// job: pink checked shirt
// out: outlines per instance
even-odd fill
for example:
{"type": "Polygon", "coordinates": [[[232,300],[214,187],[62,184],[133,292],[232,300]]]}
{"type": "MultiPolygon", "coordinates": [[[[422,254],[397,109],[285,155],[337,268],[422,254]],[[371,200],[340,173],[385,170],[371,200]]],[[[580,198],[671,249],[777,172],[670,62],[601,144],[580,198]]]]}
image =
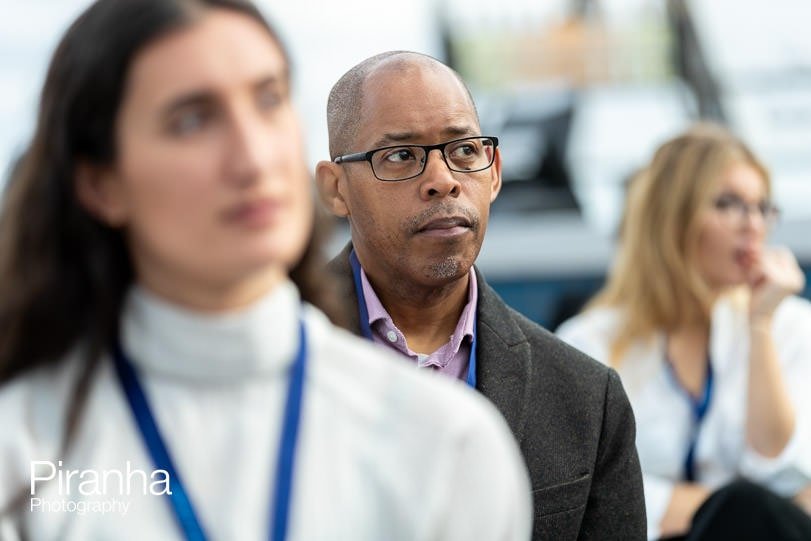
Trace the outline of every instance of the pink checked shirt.
{"type": "Polygon", "coordinates": [[[470,271],[468,301],[461,314],[455,329],[448,342],[430,354],[416,353],[409,348],[403,334],[395,325],[389,314],[383,306],[367,278],[365,273],[361,267],[361,280],[368,313],[369,324],[374,342],[389,346],[415,361],[418,367],[430,367],[448,376],[462,380],[466,380],[470,350],[472,341],[478,294],[475,272],[470,271]]]}

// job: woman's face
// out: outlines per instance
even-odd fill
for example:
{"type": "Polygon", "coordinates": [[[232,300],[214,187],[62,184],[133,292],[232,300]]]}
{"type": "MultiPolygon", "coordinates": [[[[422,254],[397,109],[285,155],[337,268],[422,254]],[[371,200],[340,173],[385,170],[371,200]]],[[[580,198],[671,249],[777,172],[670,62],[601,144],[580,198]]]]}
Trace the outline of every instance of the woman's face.
{"type": "Polygon", "coordinates": [[[210,291],[245,286],[247,297],[256,296],[271,284],[281,279],[302,255],[312,226],[312,201],[299,121],[292,107],[286,61],[280,49],[264,27],[245,15],[215,9],[205,12],[198,21],[149,44],[135,58],[129,72],[125,94],[116,120],[117,161],[101,182],[106,221],[125,227],[139,280],[170,297],[182,295],[183,288],[203,287],[210,291]]]}
{"type": "Polygon", "coordinates": [[[766,181],[758,170],[746,163],[734,163],[723,172],[705,209],[699,212],[699,233],[697,263],[701,274],[714,291],[719,291],[725,288],[743,284],[746,280],[746,272],[761,256],[763,244],[773,215],[773,209],[767,195],[766,181]]]}

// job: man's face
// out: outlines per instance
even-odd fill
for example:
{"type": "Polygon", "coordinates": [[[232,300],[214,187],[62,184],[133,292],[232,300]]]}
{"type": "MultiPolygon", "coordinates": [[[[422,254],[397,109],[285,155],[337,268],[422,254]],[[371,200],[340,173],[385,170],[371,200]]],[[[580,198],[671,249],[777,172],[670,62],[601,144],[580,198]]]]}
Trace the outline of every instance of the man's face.
{"type": "MultiPolygon", "coordinates": [[[[423,174],[409,180],[390,182],[377,180],[368,161],[341,165],[346,175],[340,180],[355,249],[366,271],[374,281],[384,281],[395,284],[440,287],[466,275],[478,255],[487,225],[490,205],[501,187],[500,157],[497,151],[492,167],[476,173],[450,172],[439,150],[430,152],[423,174]]],[[[360,125],[351,151],[365,151],[398,144],[436,144],[468,136],[481,135],[475,112],[466,92],[454,75],[441,66],[411,63],[395,67],[385,64],[372,73],[364,84],[364,94],[360,125]]]]}

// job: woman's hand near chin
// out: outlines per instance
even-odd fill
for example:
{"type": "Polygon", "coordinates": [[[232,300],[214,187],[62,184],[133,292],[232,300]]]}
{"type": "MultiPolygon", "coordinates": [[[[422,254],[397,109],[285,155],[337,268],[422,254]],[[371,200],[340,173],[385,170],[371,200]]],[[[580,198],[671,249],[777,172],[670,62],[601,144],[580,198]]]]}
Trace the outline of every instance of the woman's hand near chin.
{"type": "Polygon", "coordinates": [[[752,263],[747,270],[747,281],[751,290],[749,314],[751,322],[756,323],[765,322],[770,323],[773,314],[779,304],[787,297],[801,291],[805,284],[805,277],[793,253],[786,247],[765,247],[762,251],[760,257],[752,263]]]}

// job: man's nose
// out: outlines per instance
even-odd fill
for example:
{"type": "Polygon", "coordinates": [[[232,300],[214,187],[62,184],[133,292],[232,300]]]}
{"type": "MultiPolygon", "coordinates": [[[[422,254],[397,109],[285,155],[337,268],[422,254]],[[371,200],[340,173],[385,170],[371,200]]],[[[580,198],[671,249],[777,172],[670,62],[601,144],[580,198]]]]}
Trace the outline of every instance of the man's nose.
{"type": "Polygon", "coordinates": [[[426,155],[426,162],[421,181],[420,187],[420,191],[422,198],[427,199],[438,198],[450,196],[457,197],[461,191],[461,184],[449,168],[441,151],[434,149],[426,155]]]}

